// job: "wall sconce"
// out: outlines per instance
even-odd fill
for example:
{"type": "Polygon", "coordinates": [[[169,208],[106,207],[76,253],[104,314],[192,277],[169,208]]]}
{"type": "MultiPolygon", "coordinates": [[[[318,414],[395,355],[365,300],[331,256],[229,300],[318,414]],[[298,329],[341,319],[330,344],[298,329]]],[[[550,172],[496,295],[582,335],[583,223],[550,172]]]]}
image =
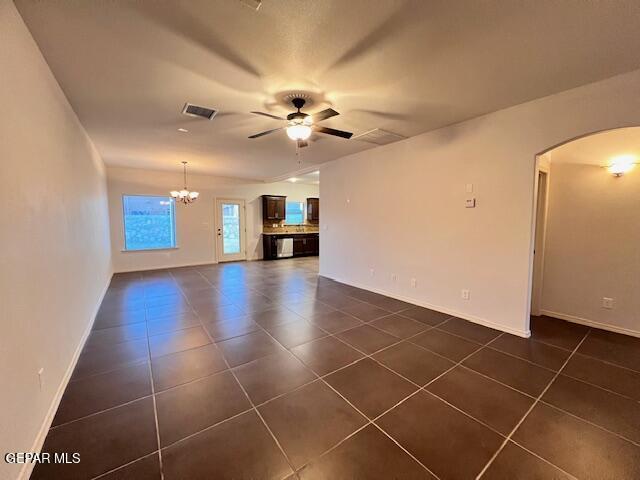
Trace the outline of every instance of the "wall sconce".
{"type": "Polygon", "coordinates": [[[616,177],[619,177],[632,170],[636,162],[636,157],[632,155],[621,155],[611,159],[611,162],[607,168],[609,172],[616,177]]]}

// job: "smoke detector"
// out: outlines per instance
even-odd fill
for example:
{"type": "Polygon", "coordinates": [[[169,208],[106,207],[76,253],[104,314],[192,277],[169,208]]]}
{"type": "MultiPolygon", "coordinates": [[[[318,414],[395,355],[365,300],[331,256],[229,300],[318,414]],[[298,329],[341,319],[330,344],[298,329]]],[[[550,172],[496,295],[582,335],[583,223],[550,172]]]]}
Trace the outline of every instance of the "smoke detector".
{"type": "Polygon", "coordinates": [[[212,120],[214,118],[218,111],[214,109],[206,107],[194,105],[195,104],[186,103],[183,108],[182,114],[190,116],[204,118],[208,120],[212,120]]]}
{"type": "Polygon", "coordinates": [[[353,137],[352,140],[358,140],[379,145],[384,145],[395,142],[401,140],[406,139],[407,137],[391,132],[382,129],[376,128],[363,133],[353,137]]]}

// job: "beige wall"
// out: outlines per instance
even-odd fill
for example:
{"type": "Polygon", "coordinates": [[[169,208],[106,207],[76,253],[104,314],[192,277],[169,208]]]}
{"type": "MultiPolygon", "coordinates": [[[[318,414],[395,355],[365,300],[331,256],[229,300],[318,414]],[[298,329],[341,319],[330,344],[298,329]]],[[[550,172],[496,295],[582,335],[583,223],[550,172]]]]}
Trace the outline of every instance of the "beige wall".
{"type": "Polygon", "coordinates": [[[318,186],[297,183],[281,182],[271,184],[234,179],[220,178],[202,175],[188,175],[189,188],[200,192],[200,196],[195,203],[188,205],[176,204],[176,223],[177,249],[139,252],[122,252],[124,245],[122,215],[122,194],[139,194],[168,195],[169,191],[181,186],[182,176],[179,169],[173,172],[120,168],[108,168],[109,205],[111,228],[111,239],[115,271],[130,271],[198,264],[212,263],[216,261],[214,226],[215,197],[244,199],[246,203],[247,259],[262,259],[262,244],[261,239],[262,225],[261,194],[286,195],[289,201],[305,201],[307,197],[318,197],[318,186]]]}
{"type": "Polygon", "coordinates": [[[590,132],[621,126],[640,125],[640,70],[520,105],[379,148],[344,157],[321,167],[323,214],[321,220],[321,274],[388,294],[524,336],[529,334],[532,223],[535,155],[568,139],[590,132]],[[469,195],[477,198],[476,209],[465,209],[464,202],[469,195]],[[461,289],[470,289],[470,300],[461,299],[461,289]],[[466,184],[474,184],[474,194],[466,194],[466,184]],[[411,277],[417,280],[416,288],[411,287],[411,277]],[[398,275],[398,281],[392,281],[392,274],[398,275]]]}
{"type": "MultiPolygon", "coordinates": [[[[111,273],[105,174],[101,160],[53,76],[11,1],[0,0],[0,106],[0,202],[2,209],[0,228],[0,431],[0,452],[37,450],[43,440],[78,351],[90,326],[111,273]],[[37,371],[44,368],[42,389],[40,388],[37,371]]],[[[22,466],[0,462],[0,478],[16,478],[22,466]]]]}
{"type": "Polygon", "coordinates": [[[636,168],[620,178],[615,178],[603,168],[594,165],[554,163],[555,156],[552,152],[548,213],[545,245],[542,305],[542,313],[640,336],[640,213],[640,169],[636,168]],[[615,306],[612,310],[602,308],[602,297],[614,298],[615,306]]]}

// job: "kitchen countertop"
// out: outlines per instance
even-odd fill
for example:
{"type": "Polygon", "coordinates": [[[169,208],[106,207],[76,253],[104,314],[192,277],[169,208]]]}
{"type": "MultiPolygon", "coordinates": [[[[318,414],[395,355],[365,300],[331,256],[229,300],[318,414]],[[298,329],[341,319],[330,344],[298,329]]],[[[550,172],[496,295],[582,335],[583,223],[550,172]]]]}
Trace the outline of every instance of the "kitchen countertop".
{"type": "Polygon", "coordinates": [[[266,235],[273,236],[277,236],[302,235],[319,234],[319,232],[264,232],[261,234],[266,235]]]}

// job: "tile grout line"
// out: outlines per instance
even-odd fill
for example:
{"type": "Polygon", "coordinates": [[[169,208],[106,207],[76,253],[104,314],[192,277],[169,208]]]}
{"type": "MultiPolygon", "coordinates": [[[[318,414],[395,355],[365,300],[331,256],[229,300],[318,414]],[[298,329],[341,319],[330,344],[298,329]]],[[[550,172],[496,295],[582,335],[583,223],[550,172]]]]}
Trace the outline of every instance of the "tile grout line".
{"type": "MultiPolygon", "coordinates": [[[[284,457],[291,470],[295,474],[296,470],[291,460],[265,420],[248,394],[246,390],[237,377],[236,373],[231,368],[223,352],[220,352],[223,360],[227,366],[228,370],[232,375],[235,381],[240,388],[247,399],[253,410],[260,419],[262,423],[276,444],[278,448],[284,457]]],[[[215,343],[206,328],[202,327],[209,338],[211,342],[215,345],[215,343]]],[[[206,281],[210,283],[208,279],[204,275],[200,274],[206,281]]]]}
{"type": "MultiPolygon", "coordinates": [[[[546,393],[568,363],[575,353],[586,339],[592,330],[589,329],[564,362],[562,366],[539,395],[520,420],[514,427],[498,449],[489,460],[478,474],[475,480],[479,480],[486,472],[510,440],[514,434],[524,422],[528,416],[533,410],[545,393],[546,393]]],[[[553,465],[561,470],[563,470],[554,464],[553,465]]]]}
{"type": "MultiPolygon", "coordinates": [[[[563,372],[561,375],[610,393],[630,400],[639,403],[640,401],[627,395],[614,391],[602,386],[563,372]]],[[[504,351],[492,346],[484,345],[483,348],[487,347],[496,352],[504,354],[527,363],[535,367],[541,368],[549,372],[554,374],[559,371],[539,364],[532,361],[504,351]]],[[[466,365],[462,365],[462,367],[491,380],[522,394],[534,398],[532,395],[518,389],[486,375],[466,365]]],[[[437,355],[438,354],[418,344],[413,344],[437,355]]],[[[598,361],[602,361],[594,357],[590,357],[598,361]]],[[[639,373],[632,370],[626,369],[632,372],[639,373]]],[[[584,354],[576,353],[580,355],[584,354]]]]}
{"type": "MultiPolygon", "coordinates": [[[[345,397],[332,386],[322,377],[317,374],[312,370],[310,368],[310,372],[317,377],[314,381],[300,387],[292,391],[295,391],[302,388],[305,386],[315,382],[316,380],[321,382],[330,389],[341,398],[365,419],[367,420],[367,423],[355,432],[351,432],[350,437],[370,424],[369,423],[373,424],[373,421],[361,411],[354,405],[345,397]]],[[[388,436],[404,451],[428,472],[438,478],[438,477],[432,472],[409,452],[392,438],[385,432],[383,431],[384,434],[388,436]]],[[[291,354],[297,359],[297,356],[290,351],[290,349],[285,346],[274,337],[265,329],[260,325],[264,332],[269,336],[276,342],[282,346],[291,354]]],[[[315,457],[308,462],[307,462],[299,468],[295,470],[295,468],[291,462],[290,464],[293,469],[294,473],[296,476],[298,472],[312,461],[320,457],[315,457]]],[[[281,446],[274,434],[271,431],[267,425],[265,421],[260,414],[260,418],[264,421],[265,425],[272,435],[274,439],[278,445],[281,449],[283,454],[285,453],[281,446]]],[[[329,333],[320,327],[316,326],[318,328],[322,330],[326,333],[329,333]]],[[[283,396],[292,392],[287,392],[281,395],[283,396]]],[[[340,444],[347,439],[346,438],[341,440],[340,444]]],[[[415,392],[421,391],[419,387],[415,392]]],[[[331,333],[326,336],[333,336],[331,333]]],[[[360,359],[353,363],[355,363],[363,359],[360,359]]],[[[327,452],[325,451],[320,456],[327,452]]],[[[334,445],[331,449],[335,448],[334,445]]],[[[305,321],[309,321],[306,318],[305,321]]],[[[399,341],[394,343],[400,343],[399,341]]],[[[353,328],[358,328],[357,326],[353,328]]],[[[326,338],[325,336],[321,338],[326,338]]],[[[377,429],[379,427],[376,425],[377,429]]],[[[286,457],[288,461],[288,457],[284,456],[286,457]]],[[[346,311],[345,313],[349,314],[346,311]]],[[[270,401],[274,399],[270,399],[270,401]]]]}
{"type": "Polygon", "coordinates": [[[127,467],[135,463],[140,460],[150,457],[156,454],[159,454],[159,450],[157,450],[140,457],[139,457],[124,464],[118,466],[112,469],[93,477],[90,477],[90,480],[98,480],[103,478],[110,474],[127,467]]]}
{"type": "MultiPolygon", "coordinates": [[[[308,343],[325,338],[329,337],[329,336],[333,337],[342,343],[347,345],[362,354],[364,356],[340,368],[327,373],[321,376],[308,366],[310,370],[317,378],[312,381],[305,384],[295,389],[294,391],[318,380],[319,379],[323,381],[323,383],[327,384],[331,389],[335,391],[322,377],[325,377],[337,371],[347,367],[356,363],[366,358],[371,358],[378,363],[383,367],[389,370],[398,375],[402,378],[406,380],[419,387],[420,386],[416,384],[397,372],[396,372],[382,364],[375,359],[372,358],[372,356],[381,352],[387,349],[392,348],[396,345],[405,341],[409,341],[412,338],[425,332],[438,327],[446,323],[452,318],[455,317],[450,317],[446,319],[442,322],[435,326],[430,325],[419,322],[429,327],[423,331],[415,334],[410,337],[404,338],[399,339],[399,341],[387,346],[382,348],[371,354],[368,354],[349,344],[336,335],[350,329],[344,330],[335,334],[330,333],[318,325],[316,325],[311,319],[302,316],[296,312],[293,312],[307,322],[313,324],[317,328],[328,334],[326,336],[311,340],[312,341],[303,343],[308,343]]],[[[442,374],[428,382],[424,387],[418,388],[418,390],[411,395],[404,399],[396,405],[390,408],[392,409],[401,403],[402,403],[410,397],[416,394],[422,390],[427,391],[426,388],[428,385],[435,381],[439,378],[447,373],[454,368],[459,365],[480,375],[505,386],[510,388],[515,391],[522,393],[532,398],[531,396],[524,393],[507,385],[502,384],[502,383],[473,370],[467,367],[460,364],[470,356],[476,353],[482,349],[482,348],[487,347],[495,340],[497,340],[500,336],[504,335],[504,331],[502,333],[492,340],[484,345],[480,345],[480,347],[459,362],[454,365],[448,370],[442,373],[442,374]]],[[[400,314],[403,311],[407,309],[402,310],[397,312],[392,312],[387,315],[368,321],[364,321],[356,317],[362,324],[361,326],[365,325],[369,325],[386,334],[390,334],[389,333],[379,328],[375,325],[371,325],[371,323],[376,321],[380,319],[395,315],[399,315],[412,320],[415,321],[417,320],[410,318],[400,314]]],[[[379,426],[375,425],[374,421],[371,421],[348,436],[333,447],[319,456],[323,456],[327,453],[332,450],[352,436],[363,429],[370,424],[374,424],[378,429],[382,430],[379,426]]],[[[324,302],[321,300],[315,299],[310,296],[308,300],[304,300],[300,302],[290,302],[293,303],[302,303],[316,301],[327,305],[333,309],[333,311],[339,311],[353,317],[351,314],[324,302]]],[[[259,328],[272,338],[279,344],[283,346],[285,350],[292,354],[299,360],[297,356],[291,352],[291,349],[299,345],[292,346],[291,348],[284,347],[278,340],[276,340],[262,325],[258,324],[259,328]]],[[[496,350],[503,353],[519,359],[529,363],[536,366],[547,369],[548,371],[553,371],[549,369],[540,365],[535,364],[535,363],[522,358],[518,357],[507,352],[503,352],[500,350],[496,350]]],[[[417,347],[446,359],[450,361],[447,357],[444,357],[436,352],[434,352],[420,345],[415,344],[411,342],[407,342],[417,347]]],[[[270,297],[266,297],[270,300],[274,302],[274,308],[277,306],[281,306],[289,310],[287,306],[285,305],[279,300],[274,299],[270,297]]],[[[597,358],[588,356],[589,358],[593,358],[596,360],[612,365],[616,367],[624,368],[633,372],[635,372],[634,370],[619,366],[602,360],[597,358]]],[[[446,333],[463,339],[468,341],[469,339],[453,333],[438,328],[438,330],[446,333]]],[[[291,392],[287,392],[280,395],[268,400],[259,405],[262,405],[282,396],[283,396],[291,392]]],[[[347,297],[352,298],[360,302],[366,303],[370,303],[365,300],[362,300],[358,298],[347,295],[347,297]]],[[[604,390],[609,391],[609,390],[603,388],[596,385],[590,384],[589,382],[585,382],[580,379],[574,379],[576,380],[600,388],[604,390]]],[[[559,370],[546,388],[548,389],[551,384],[559,375],[560,371],[559,370]]],[[[575,352],[575,349],[567,359],[561,370],[565,367],[568,360],[572,357],[575,352]]],[[[202,319],[196,311],[195,313],[198,317],[200,321],[200,325],[204,327],[203,322],[202,324],[202,319]]],[[[568,412],[566,413],[586,422],[591,423],[568,412]]],[[[248,314],[254,313],[258,313],[263,310],[256,310],[255,312],[249,311],[248,314]]],[[[564,412],[564,410],[558,408],[550,404],[551,407],[564,412]]],[[[609,431],[597,425],[591,424],[595,426],[606,431],[609,431]]],[[[552,465],[551,463],[534,454],[534,455],[548,463],[552,465]]],[[[547,344],[543,342],[539,342],[553,347],[556,347],[553,345],[547,344]]],[[[217,425],[226,421],[230,419],[226,419],[215,425],[217,425]]],[[[584,341],[590,330],[585,335],[582,341],[584,341]]],[[[371,304],[369,304],[378,308],[382,308],[374,304],[371,304]]],[[[389,411],[384,411],[378,418],[389,411]]],[[[246,412],[252,410],[250,409],[243,412],[237,415],[239,415],[246,412]]],[[[396,441],[383,431],[390,438],[395,442],[396,441]]],[[[216,344],[211,337],[212,344],[216,344]]],[[[542,404],[547,404],[547,403],[541,400],[542,404]]],[[[262,292],[257,292],[262,295],[265,296],[262,292]]],[[[575,378],[569,375],[565,375],[571,378],[575,378]]],[[[201,432],[197,432],[191,435],[195,435],[201,432]]],[[[472,419],[478,421],[469,415],[468,415],[472,419]]],[[[178,441],[179,443],[185,439],[182,439],[178,441]]],[[[212,286],[217,290],[217,286],[216,288],[213,284],[212,286]]],[[[211,426],[203,430],[214,427],[211,426]]],[[[229,368],[230,372],[234,369],[229,368]]],[[[345,399],[350,405],[352,404],[345,399]]],[[[342,397],[337,391],[336,393],[342,397]]],[[[616,394],[618,392],[610,392],[616,394]]],[[[304,295],[304,292],[299,292],[304,295]]],[[[455,406],[452,407],[458,410],[455,406]]],[[[274,436],[274,440],[278,441],[277,440],[274,436]]],[[[614,434],[616,432],[609,432],[614,434]]],[[[247,364],[252,362],[246,362],[247,364]]],[[[235,417],[229,417],[234,419],[235,417]]],[[[223,373],[221,372],[215,372],[218,373],[223,373]]],[[[201,276],[203,276],[199,271],[201,276]]],[[[357,328],[356,326],[352,328],[357,328]]],[[[238,366],[232,368],[240,367],[238,366]]],[[[197,379],[193,381],[200,380],[197,379]]],[[[191,383],[190,381],[186,383],[191,383]]],[[[428,392],[432,395],[434,394],[428,392]]],[[[626,398],[623,394],[622,396],[626,398]]],[[[268,309],[264,309],[267,310],[270,308],[266,308],[268,309]]],[[[524,449],[529,451],[526,448],[524,449]]],[[[441,398],[439,397],[435,396],[438,398],[441,398]]],[[[449,403],[445,401],[445,403],[449,403]]],[[[514,443],[518,443],[514,441],[514,443]]],[[[359,411],[358,409],[355,410],[359,411]]],[[[312,282],[307,282],[310,283],[312,282]]],[[[340,294],[343,295],[345,294],[340,294]]],[[[407,307],[410,308],[412,307],[407,307]]],[[[207,333],[208,335],[208,330],[207,333]]],[[[228,362],[227,365],[228,367],[228,362]]],[[[176,387],[171,387],[174,388],[176,387]]],[[[464,413],[466,412],[461,412],[464,413]]],[[[264,423],[264,418],[263,421],[264,423]]],[[[623,438],[625,437],[620,437],[623,438]]],[[[624,439],[627,440],[629,439],[624,439]]],[[[176,443],[178,442],[173,442],[176,443]]],[[[140,457],[143,458],[145,457],[140,457]]],[[[120,468],[122,467],[117,467],[120,468]]],[[[295,468],[294,471],[295,473],[295,468]]]]}
{"type": "MultiPolygon", "coordinates": [[[[374,422],[376,421],[407,400],[421,392],[432,393],[425,390],[427,386],[458,366],[467,358],[479,351],[479,350],[485,346],[479,345],[479,348],[474,351],[444,372],[430,381],[422,387],[418,386],[419,388],[407,396],[372,419],[371,420],[339,392],[323,379],[330,374],[318,378],[324,383],[344,400],[353,408],[367,419],[368,423],[350,434],[328,450],[303,465],[298,471],[299,471],[311,462],[314,461],[323,456],[369,425],[373,425],[391,440],[400,448],[432,475],[437,478],[437,476],[387,432],[374,422]]],[[[415,385],[418,385],[399,374],[399,376],[415,385]]],[[[500,333],[496,338],[492,339],[489,343],[491,343],[504,333],[500,333]]],[[[342,367],[329,374],[333,373],[347,367],[342,367]]],[[[363,359],[362,358],[353,362],[351,365],[363,359]]],[[[377,353],[384,349],[380,349],[373,354],[377,353]]],[[[413,336],[415,336],[424,332],[419,332],[413,336]]],[[[474,417],[469,417],[476,421],[477,421],[474,417]]],[[[391,344],[388,348],[392,348],[391,344]]],[[[394,370],[393,373],[398,374],[394,370]]]]}
{"type": "Polygon", "coordinates": [[[479,346],[479,348],[470,353],[458,362],[454,364],[446,370],[432,379],[412,394],[408,396],[400,402],[392,407],[386,410],[379,415],[373,419],[374,422],[405,401],[416,394],[420,392],[426,392],[431,394],[427,389],[427,387],[450,372],[451,371],[461,365],[465,360],[473,355],[483,348],[483,346],[479,346]]]}
{"type": "MultiPolygon", "coordinates": [[[[155,389],[155,383],[153,378],[151,348],[151,342],[148,329],[148,322],[146,308],[146,295],[145,297],[145,320],[147,323],[146,328],[147,334],[148,356],[148,366],[152,392],[154,415],[158,450],[158,454],[160,473],[160,480],[164,480],[164,471],[162,457],[161,445],[157,407],[157,403],[155,389]]],[[[175,279],[170,271],[168,275],[175,279]]]]}
{"type": "MultiPolygon", "coordinates": [[[[277,395],[259,404],[256,404],[256,409],[288,394],[299,390],[317,381],[321,378],[328,377],[334,373],[347,368],[357,363],[366,358],[370,358],[375,355],[393,346],[391,345],[375,352],[374,354],[368,355],[356,349],[355,350],[363,354],[363,356],[343,366],[321,375],[306,364],[305,365],[310,371],[310,372],[318,377],[308,382],[306,382],[289,391],[277,395]]],[[[432,381],[436,381],[439,377],[445,375],[448,371],[443,372],[443,374],[435,378],[423,386],[415,383],[397,372],[382,364],[380,365],[401,377],[419,388],[400,402],[389,409],[382,413],[379,417],[387,413],[405,400],[422,390],[436,397],[465,415],[497,433],[504,438],[504,435],[482,421],[465,412],[434,393],[425,389],[432,381]]],[[[215,423],[165,446],[165,449],[192,437],[198,434],[224,423],[252,410],[252,407],[248,409],[215,423]]],[[[196,379],[173,386],[162,391],[161,393],[168,391],[193,383],[200,381],[207,378],[221,374],[267,357],[272,355],[268,355],[240,365],[200,377],[196,379]]],[[[595,427],[605,431],[624,440],[637,445],[634,441],[620,435],[601,426],[588,421],[556,406],[548,403],[541,400],[542,403],[578,419],[586,422],[595,427]]],[[[457,364],[449,369],[449,371],[458,366],[486,378],[527,397],[532,399],[536,398],[526,393],[485,375],[461,364],[457,364]]],[[[71,423],[123,406],[130,404],[136,401],[151,397],[147,395],[113,407],[78,418],[52,428],[56,428],[71,423]]],[[[361,430],[369,424],[374,422],[369,422],[364,426],[355,431],[330,449],[331,450],[361,430]]],[[[431,353],[438,354],[416,344],[415,346],[431,353]]],[[[484,346],[469,354],[471,356],[483,349],[484,346]]],[[[531,453],[552,465],[551,463],[531,451],[531,453]]],[[[340,339],[336,338],[339,341],[350,347],[352,347],[340,339]]],[[[322,337],[312,341],[320,340],[327,337],[322,337]]],[[[519,444],[520,448],[530,451],[519,444]]],[[[130,463],[146,457],[141,457],[129,463],[130,463]]],[[[304,362],[296,356],[296,358],[304,364],[304,362]]],[[[324,456],[328,451],[320,455],[324,456]]],[[[123,467],[121,466],[115,468],[118,469],[123,467]]],[[[511,441],[517,444],[518,443],[512,440],[511,441]]],[[[375,359],[371,359],[378,363],[375,359]]],[[[464,363],[464,359],[460,361],[464,363]]],[[[421,332],[414,335],[419,335],[421,332]]]]}
{"type": "Polygon", "coordinates": [[[141,400],[152,398],[154,395],[152,392],[151,394],[145,395],[114,406],[85,415],[51,427],[50,430],[55,430],[66,426],[95,416],[101,414],[126,406],[130,405],[141,400]]]}
{"type": "MultiPolygon", "coordinates": [[[[371,424],[373,425],[389,438],[408,455],[428,472],[437,479],[440,478],[434,473],[405,448],[375,423],[373,419],[371,419],[360,410],[341,393],[326,381],[323,377],[319,377],[318,380],[340,397],[357,412],[367,420],[367,424],[363,428],[371,424]]],[[[420,391],[419,387],[417,390],[410,395],[411,396],[420,391]]],[[[318,458],[317,457],[304,464],[306,465],[318,458]]],[[[401,403],[399,401],[393,408],[401,403]]],[[[300,471],[302,468],[297,471],[300,471]]]]}
{"type": "Polygon", "coordinates": [[[542,399],[538,402],[553,409],[579,420],[592,426],[607,433],[617,437],[620,439],[639,447],[640,447],[640,443],[636,440],[631,439],[621,434],[611,430],[607,428],[597,424],[587,419],[581,417],[569,411],[565,410],[542,399]]]}
{"type": "Polygon", "coordinates": [[[559,470],[568,476],[571,480],[581,480],[567,472],[558,466],[554,464],[548,460],[542,457],[536,453],[512,439],[508,440],[514,444],[521,448],[530,454],[535,457],[554,468],[559,470]]]}
{"type": "MultiPolygon", "coordinates": [[[[640,374],[640,370],[635,370],[625,366],[610,362],[606,360],[583,353],[576,353],[576,354],[602,363],[607,365],[637,374],[640,374]]],[[[490,347],[499,352],[524,361],[544,369],[554,372],[557,371],[545,366],[528,359],[519,356],[507,351],[501,350],[495,347],[490,347]]],[[[572,353],[572,351],[554,345],[530,338],[528,340],[542,345],[560,350],[565,353],[570,354],[572,353]]],[[[567,374],[563,374],[568,376],[567,374]]]]}
{"type": "MultiPolygon", "coordinates": [[[[326,377],[349,367],[367,358],[371,359],[382,367],[388,370],[421,389],[424,387],[416,383],[377,360],[373,356],[393,347],[410,340],[410,339],[435,327],[430,327],[425,330],[380,349],[371,354],[369,354],[347,343],[335,335],[331,334],[288,348],[281,344],[285,350],[291,354],[315,375],[319,377],[326,377]],[[317,373],[301,359],[291,350],[296,347],[324,339],[329,337],[333,337],[338,341],[362,355],[362,356],[342,366],[323,374],[317,373]]],[[[137,401],[149,398],[156,394],[160,394],[200,381],[204,379],[222,374],[279,353],[273,353],[232,367],[226,362],[227,368],[223,370],[217,371],[192,380],[180,383],[151,394],[142,396],[117,405],[82,416],[61,424],[51,427],[52,430],[117,408],[131,404],[137,401]]],[[[258,407],[266,404],[287,394],[298,390],[318,380],[316,377],[315,379],[305,383],[287,392],[275,396],[255,406],[258,407]]],[[[220,351],[216,341],[212,343],[157,357],[155,358],[160,358],[171,355],[201,348],[208,345],[215,346],[217,351],[220,351]]],[[[502,383],[461,364],[461,367],[465,368],[525,395],[531,396],[514,388],[502,383]]],[[[416,347],[438,356],[453,363],[455,363],[450,359],[419,345],[410,343],[416,347]]],[[[122,367],[124,368],[142,365],[142,360],[139,363],[126,365],[122,367]]],[[[266,331],[264,332],[279,343],[280,343],[266,331]]],[[[151,366],[152,361],[144,361],[151,366]]],[[[480,348],[472,353],[476,353],[482,349],[480,348]]],[[[93,375],[93,376],[102,375],[102,373],[93,375]]],[[[111,370],[106,374],[115,370],[111,370]]]]}
{"type": "MultiPolygon", "coordinates": [[[[403,446],[386,431],[376,423],[379,419],[412,397],[421,392],[426,392],[426,387],[450,371],[455,368],[470,356],[474,354],[483,347],[482,346],[455,364],[447,370],[436,377],[423,386],[418,389],[378,415],[369,421],[373,425],[391,440],[400,448],[436,478],[439,478],[403,446]]],[[[354,408],[356,408],[351,403],[325,381],[326,384],[346,401],[354,408]]],[[[419,332],[413,336],[418,335],[423,332],[419,332]]],[[[497,339],[501,334],[496,337],[497,339]]]]}

